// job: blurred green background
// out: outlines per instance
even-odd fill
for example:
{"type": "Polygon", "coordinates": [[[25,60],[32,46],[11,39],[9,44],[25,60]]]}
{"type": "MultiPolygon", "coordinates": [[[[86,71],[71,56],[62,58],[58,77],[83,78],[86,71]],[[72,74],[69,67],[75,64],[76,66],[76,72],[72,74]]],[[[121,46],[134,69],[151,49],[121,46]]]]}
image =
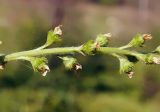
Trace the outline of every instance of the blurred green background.
{"type": "MultiPolygon", "coordinates": [[[[83,66],[83,70],[78,73],[66,71],[61,61],[55,56],[49,56],[49,63],[51,71],[45,78],[38,73],[34,73],[29,63],[23,62],[14,62],[8,63],[6,68],[4,71],[0,71],[0,112],[160,112],[160,71],[159,66],[151,65],[145,65],[142,63],[138,63],[135,68],[136,74],[131,80],[125,75],[119,75],[119,65],[117,60],[109,56],[98,56],[89,57],[77,56],[78,60],[83,66]]],[[[4,43],[0,47],[1,53],[9,53],[36,48],[45,42],[48,30],[60,24],[63,24],[63,43],[59,46],[76,46],[82,44],[91,38],[95,38],[98,33],[107,33],[109,32],[113,34],[113,38],[110,39],[110,46],[118,46],[126,44],[136,33],[150,33],[153,35],[154,39],[146,44],[144,48],[136,49],[143,51],[150,51],[160,44],[160,9],[160,0],[0,0],[0,40],[4,43]]]]}

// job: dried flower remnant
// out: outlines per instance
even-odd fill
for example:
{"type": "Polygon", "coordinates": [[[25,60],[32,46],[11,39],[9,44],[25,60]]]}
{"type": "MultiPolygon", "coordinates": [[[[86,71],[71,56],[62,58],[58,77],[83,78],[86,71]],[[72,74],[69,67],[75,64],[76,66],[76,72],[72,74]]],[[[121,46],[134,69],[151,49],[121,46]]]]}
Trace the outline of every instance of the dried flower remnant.
{"type": "Polygon", "coordinates": [[[80,65],[79,63],[75,65],[75,69],[76,71],[81,70],[82,70],[82,65],[80,65]]]}
{"type": "Polygon", "coordinates": [[[42,75],[42,76],[46,76],[47,73],[51,71],[50,70],[48,66],[49,65],[44,65],[40,67],[39,67],[38,71],[43,74],[42,75]]]}
{"type": "Polygon", "coordinates": [[[55,27],[54,32],[54,33],[58,35],[62,35],[62,30],[61,29],[62,25],[57,26],[59,27],[55,27]]]}
{"type": "Polygon", "coordinates": [[[4,68],[4,65],[0,65],[0,70],[4,70],[5,66],[4,68]]]}
{"type": "Polygon", "coordinates": [[[34,71],[36,71],[42,73],[43,76],[47,76],[46,75],[50,70],[47,64],[48,62],[48,60],[44,57],[30,57],[29,61],[30,61],[33,67],[34,71]]]}
{"type": "Polygon", "coordinates": [[[153,38],[151,34],[144,34],[142,35],[144,40],[151,40],[153,38]]]}
{"type": "Polygon", "coordinates": [[[156,64],[160,64],[160,57],[153,57],[153,62],[156,64]]]}
{"type": "Polygon", "coordinates": [[[131,79],[133,77],[134,73],[133,71],[128,73],[128,77],[131,79]]]}
{"type": "Polygon", "coordinates": [[[47,36],[47,40],[44,46],[47,47],[55,43],[62,41],[62,40],[60,36],[62,35],[62,31],[59,25],[58,27],[57,27],[53,30],[51,30],[49,31],[47,36]]]}

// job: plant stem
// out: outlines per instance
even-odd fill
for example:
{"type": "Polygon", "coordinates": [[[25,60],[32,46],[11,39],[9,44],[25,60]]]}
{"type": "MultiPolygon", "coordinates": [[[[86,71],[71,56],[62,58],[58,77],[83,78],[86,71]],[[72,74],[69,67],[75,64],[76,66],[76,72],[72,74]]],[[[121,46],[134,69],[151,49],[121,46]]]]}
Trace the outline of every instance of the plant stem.
{"type": "Polygon", "coordinates": [[[106,47],[100,47],[97,51],[103,54],[116,54],[129,55],[134,56],[138,59],[144,61],[145,54],[143,54],[135,51],[120,49],[120,48],[106,47]]]}
{"type": "Polygon", "coordinates": [[[6,61],[6,62],[19,59],[19,57],[28,56],[30,57],[43,55],[56,54],[67,54],[76,52],[80,52],[81,48],[82,47],[65,47],[61,48],[52,48],[48,49],[36,50],[37,49],[33,50],[18,52],[6,55],[4,61],[6,61]]]}
{"type": "MultiPolygon", "coordinates": [[[[128,55],[134,55],[135,53],[135,51],[124,50],[122,49],[111,47],[100,47],[97,51],[104,54],[110,54],[114,53],[128,55]]],[[[136,51],[136,53],[137,53],[137,52],[136,51]]]]}
{"type": "MultiPolygon", "coordinates": [[[[26,51],[19,52],[13,53],[6,55],[4,61],[6,62],[19,59],[24,59],[20,57],[28,57],[26,56],[31,57],[44,55],[43,56],[45,55],[56,54],[64,54],[77,53],[75,52],[79,53],[82,53],[82,46],[77,46],[79,47],[69,47],[57,48],[43,49],[37,50],[37,49],[26,51]]],[[[142,54],[134,51],[119,49],[120,48],[108,47],[101,47],[97,49],[97,52],[104,54],[113,54],[113,53],[125,55],[130,55],[134,56],[139,57],[139,55],[144,55],[142,54]]]]}

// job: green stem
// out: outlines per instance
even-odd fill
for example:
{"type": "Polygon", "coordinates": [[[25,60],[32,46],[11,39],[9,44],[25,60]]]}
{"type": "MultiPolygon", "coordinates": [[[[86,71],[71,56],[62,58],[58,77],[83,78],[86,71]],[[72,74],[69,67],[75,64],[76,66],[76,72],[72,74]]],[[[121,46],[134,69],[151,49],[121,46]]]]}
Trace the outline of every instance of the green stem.
{"type": "Polygon", "coordinates": [[[81,48],[82,47],[64,47],[62,48],[53,48],[49,49],[35,50],[37,49],[34,50],[24,51],[10,54],[6,55],[4,61],[6,61],[6,62],[19,59],[19,57],[28,56],[30,57],[43,55],[56,54],[67,54],[76,52],[80,52],[81,48]]]}
{"type": "Polygon", "coordinates": [[[135,51],[127,50],[117,48],[105,47],[100,47],[97,51],[103,54],[116,54],[129,55],[134,56],[140,60],[144,61],[145,54],[140,53],[135,51]]]}
{"type": "Polygon", "coordinates": [[[104,54],[109,54],[114,53],[128,55],[134,55],[135,51],[124,50],[122,49],[110,47],[100,47],[97,51],[104,54]]]}
{"type": "Polygon", "coordinates": [[[133,47],[129,44],[126,45],[118,48],[121,49],[126,49],[131,47],[133,47]]]}
{"type": "MultiPolygon", "coordinates": [[[[45,55],[56,54],[66,54],[78,52],[76,53],[82,53],[82,46],[79,47],[69,47],[57,48],[43,49],[37,50],[37,49],[26,51],[19,52],[6,55],[4,61],[8,62],[9,61],[20,59],[24,59],[22,58],[27,56],[30,57],[45,55]]],[[[136,56],[138,58],[143,56],[143,54],[133,51],[125,50],[117,48],[111,47],[101,47],[97,49],[97,52],[104,54],[113,54],[113,53],[125,55],[129,55],[136,56]]]]}

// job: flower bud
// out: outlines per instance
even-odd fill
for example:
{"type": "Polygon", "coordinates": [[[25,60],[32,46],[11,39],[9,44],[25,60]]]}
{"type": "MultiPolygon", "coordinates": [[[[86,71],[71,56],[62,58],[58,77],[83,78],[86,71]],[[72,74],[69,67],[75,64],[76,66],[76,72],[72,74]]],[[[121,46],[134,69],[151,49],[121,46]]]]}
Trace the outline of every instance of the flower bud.
{"type": "Polygon", "coordinates": [[[96,45],[94,41],[95,40],[90,40],[82,46],[82,51],[86,54],[90,55],[94,55],[96,50],[96,45]]]}
{"type": "Polygon", "coordinates": [[[134,74],[133,70],[134,64],[126,59],[127,58],[121,58],[123,57],[119,58],[120,62],[120,73],[122,74],[123,73],[128,74],[128,77],[131,78],[132,78],[133,74],[134,74]]]}
{"type": "Polygon", "coordinates": [[[76,61],[78,60],[72,57],[60,57],[63,61],[64,65],[67,70],[75,69],[76,70],[81,70],[82,68],[82,66],[76,61]]]}
{"type": "Polygon", "coordinates": [[[145,60],[146,64],[160,64],[160,56],[158,55],[152,54],[148,54],[147,56],[146,54],[145,60]]]}
{"type": "Polygon", "coordinates": [[[99,34],[96,39],[95,42],[97,47],[103,47],[107,45],[108,45],[109,38],[111,37],[111,34],[109,33],[105,34],[99,34]]]}
{"type": "Polygon", "coordinates": [[[34,71],[36,71],[42,73],[43,76],[47,76],[46,75],[50,70],[47,64],[48,62],[46,58],[42,57],[40,58],[36,57],[32,57],[31,59],[30,57],[30,61],[33,67],[34,71]]]}
{"type": "Polygon", "coordinates": [[[62,40],[60,36],[62,35],[62,29],[61,31],[60,26],[57,27],[56,26],[54,30],[50,30],[48,33],[47,38],[47,42],[46,40],[45,46],[47,47],[53,44],[61,41],[62,40]]]}
{"type": "Polygon", "coordinates": [[[142,47],[144,44],[146,40],[148,40],[152,39],[152,36],[149,34],[137,34],[130,42],[128,45],[130,47],[142,47]]]}

